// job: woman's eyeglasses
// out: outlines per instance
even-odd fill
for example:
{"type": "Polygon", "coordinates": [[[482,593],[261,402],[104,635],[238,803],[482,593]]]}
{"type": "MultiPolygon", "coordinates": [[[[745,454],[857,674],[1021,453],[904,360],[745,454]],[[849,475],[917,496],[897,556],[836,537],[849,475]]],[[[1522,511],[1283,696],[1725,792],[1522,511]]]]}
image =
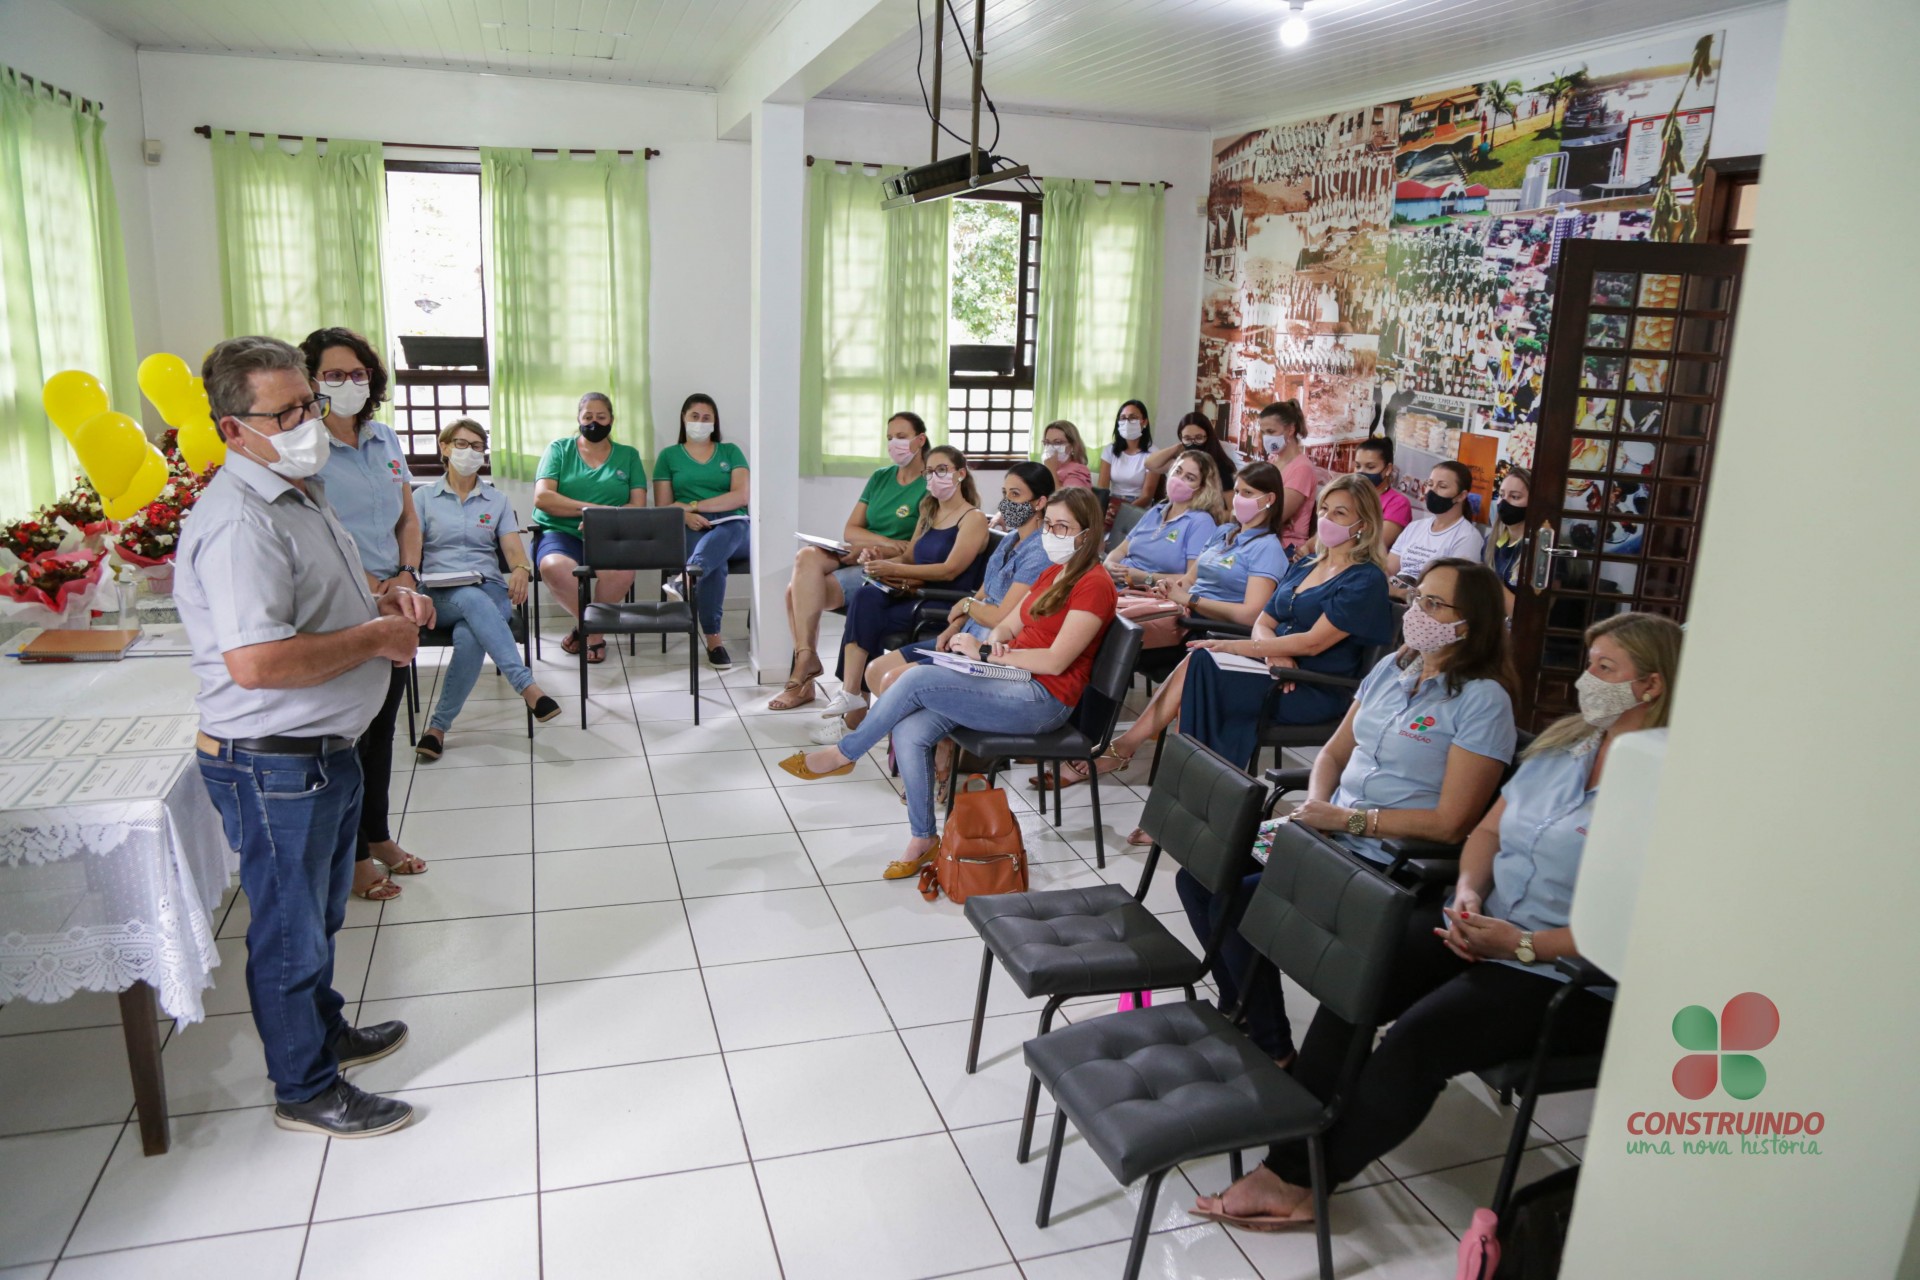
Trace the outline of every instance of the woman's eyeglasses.
{"type": "Polygon", "coordinates": [[[486,448],[485,443],[476,443],[464,440],[449,441],[449,449],[458,451],[463,450],[484,452],[486,448]]]}
{"type": "Polygon", "coordinates": [[[1424,613],[1431,615],[1439,611],[1453,611],[1454,607],[1451,603],[1437,596],[1423,594],[1409,596],[1409,602],[1415,605],[1424,613]]]}
{"type": "Polygon", "coordinates": [[[330,370],[321,372],[319,380],[322,384],[337,387],[349,381],[357,385],[364,385],[368,383],[371,373],[363,368],[348,372],[330,370]]]}
{"type": "Polygon", "coordinates": [[[1042,528],[1045,533],[1058,537],[1076,537],[1083,531],[1075,525],[1067,522],[1053,521],[1055,522],[1044,522],[1042,528]]]}

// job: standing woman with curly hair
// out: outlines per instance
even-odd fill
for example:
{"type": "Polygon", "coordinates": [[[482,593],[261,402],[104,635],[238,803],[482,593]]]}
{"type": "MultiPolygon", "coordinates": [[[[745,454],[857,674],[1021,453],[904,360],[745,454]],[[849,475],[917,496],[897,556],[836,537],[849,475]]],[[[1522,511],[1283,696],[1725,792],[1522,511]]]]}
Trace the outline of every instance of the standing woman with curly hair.
{"type": "MultiPolygon", "coordinates": [[[[373,416],[386,399],[390,377],[382,359],[364,336],[340,326],[312,331],[300,345],[315,392],[329,399],[325,420],[329,446],[328,459],[317,476],[338,519],[354,539],[369,586],[376,595],[394,588],[418,590],[423,533],[411,492],[411,477],[404,449],[392,427],[373,416]]],[[[408,668],[395,667],[383,707],[358,742],[365,784],[353,887],[355,896],[379,902],[399,896],[401,889],[390,876],[419,874],[427,870],[424,861],[400,848],[390,830],[388,808],[392,747],[398,708],[407,688],[408,668]]]]}

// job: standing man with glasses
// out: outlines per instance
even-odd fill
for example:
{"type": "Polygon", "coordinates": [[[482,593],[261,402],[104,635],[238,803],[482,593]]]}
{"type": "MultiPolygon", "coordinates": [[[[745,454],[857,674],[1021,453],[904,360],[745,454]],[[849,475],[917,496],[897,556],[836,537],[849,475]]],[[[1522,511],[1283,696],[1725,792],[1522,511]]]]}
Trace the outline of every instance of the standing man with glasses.
{"type": "Polygon", "coordinates": [[[284,1128],[352,1139],[390,1132],[411,1119],[411,1105],[360,1091],[339,1073],[397,1050],[408,1033],[400,1021],[357,1030],[345,1023],[342,997],[333,989],[334,937],[344,921],[360,817],[363,780],[355,743],[381,708],[394,666],[408,663],[434,614],[427,598],[400,586],[372,595],[354,542],[333,514],[316,474],[327,459],[327,396],[314,396],[300,351],[274,338],[242,337],[219,343],[203,364],[203,379],[228,455],[182,531],[175,590],[199,685],[199,768],[240,862],[251,914],[246,975],[252,1011],[276,1094],[275,1123],[284,1128]]]}

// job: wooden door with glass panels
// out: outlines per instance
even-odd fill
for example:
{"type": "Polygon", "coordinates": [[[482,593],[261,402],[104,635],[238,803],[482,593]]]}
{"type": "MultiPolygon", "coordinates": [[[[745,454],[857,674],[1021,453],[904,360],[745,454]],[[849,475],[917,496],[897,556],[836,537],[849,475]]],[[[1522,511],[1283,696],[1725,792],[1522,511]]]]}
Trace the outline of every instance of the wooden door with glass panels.
{"type": "Polygon", "coordinates": [[[1530,543],[1513,621],[1515,653],[1523,684],[1520,723],[1535,730],[1576,708],[1573,684],[1586,665],[1583,631],[1605,617],[1633,609],[1685,620],[1710,478],[1745,247],[1576,240],[1565,242],[1558,276],[1529,511],[1530,543]]]}

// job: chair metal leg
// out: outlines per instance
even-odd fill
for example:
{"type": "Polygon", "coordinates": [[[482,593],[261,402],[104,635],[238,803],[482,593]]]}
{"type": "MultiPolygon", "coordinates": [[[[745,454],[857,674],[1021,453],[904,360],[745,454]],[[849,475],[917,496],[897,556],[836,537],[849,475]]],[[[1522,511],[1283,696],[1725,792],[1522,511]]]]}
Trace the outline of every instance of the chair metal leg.
{"type": "MultiPolygon", "coordinates": [[[[528,629],[528,642],[534,657],[542,657],[543,653],[540,632],[539,599],[541,585],[537,571],[529,588],[528,599],[530,607],[530,625],[528,629]]],[[[533,665],[530,658],[528,665],[533,665]]]]}
{"type": "Polygon", "coordinates": [[[1524,1087],[1520,1094],[1518,1105],[1493,1199],[1489,1204],[1497,1217],[1505,1214],[1513,1191],[1538,1095],[1534,1089],[1524,1087]]]}
{"type": "Polygon", "coordinates": [[[1323,1138],[1317,1134],[1308,1139],[1310,1167],[1315,1214],[1315,1230],[1320,1280],[1335,1280],[1330,1227],[1330,1189],[1328,1185],[1323,1138]]]}
{"type": "Polygon", "coordinates": [[[1057,828],[1062,824],[1062,762],[1057,759],[1052,762],[1053,797],[1054,805],[1054,818],[1053,825],[1057,828]]]}
{"type": "Polygon", "coordinates": [[[1244,1177],[1244,1166],[1243,1151],[1236,1149],[1229,1153],[1230,1179],[1235,1184],[1244,1177]]]}
{"type": "Polygon", "coordinates": [[[695,630],[689,633],[689,647],[688,654],[690,690],[693,700],[693,720],[697,727],[700,722],[699,667],[701,645],[696,642],[697,624],[695,630]]]}
{"type": "Polygon", "coordinates": [[[1148,781],[1149,789],[1157,778],[1157,774],[1161,761],[1166,733],[1166,729],[1164,727],[1155,738],[1155,755],[1150,770],[1148,781]]]}
{"type": "MultiPolygon", "coordinates": [[[[1038,1077],[1030,1073],[1025,1107],[1023,1113],[1016,1156],[1017,1162],[1023,1164],[1029,1159],[1031,1138],[1036,1118],[1040,1085],[1038,1077]]],[[[1050,1030],[1051,1021],[1064,1001],[1065,996],[1054,996],[1049,998],[1042,1012],[1037,1034],[1043,1036],[1050,1030]]]]}
{"type": "Polygon", "coordinates": [[[588,704],[588,667],[587,660],[588,646],[586,633],[582,631],[579,638],[580,642],[577,657],[579,688],[579,694],[581,702],[581,727],[583,731],[587,726],[588,704]]]}
{"type": "Polygon", "coordinates": [[[1090,788],[1097,868],[1103,870],[1105,866],[1104,835],[1100,795],[1100,777],[1096,760],[1088,759],[1087,764],[1089,773],[1088,784],[1090,788]]]}
{"type": "Polygon", "coordinates": [[[1057,1108],[1053,1119],[1047,1157],[1044,1167],[1036,1223],[1038,1227],[1044,1229],[1049,1226],[1052,1203],[1061,1151],[1064,1144],[1065,1112],[1057,1108]]]}
{"type": "Polygon", "coordinates": [[[1137,1280],[1143,1263],[1144,1253],[1153,1220],[1157,1197],[1161,1184],[1168,1171],[1164,1170],[1149,1176],[1143,1184],[1141,1198],[1129,1251],[1122,1275],[1122,1280],[1137,1280]]]}
{"type": "Polygon", "coordinates": [[[418,741],[414,693],[417,689],[417,668],[410,662],[408,675],[409,685],[407,703],[409,746],[416,745],[418,741]]]}
{"type": "Polygon", "coordinates": [[[983,957],[965,1067],[966,1073],[970,1075],[975,1073],[983,1028],[984,1015],[994,964],[994,957],[990,948],[983,947],[983,957]]]}

